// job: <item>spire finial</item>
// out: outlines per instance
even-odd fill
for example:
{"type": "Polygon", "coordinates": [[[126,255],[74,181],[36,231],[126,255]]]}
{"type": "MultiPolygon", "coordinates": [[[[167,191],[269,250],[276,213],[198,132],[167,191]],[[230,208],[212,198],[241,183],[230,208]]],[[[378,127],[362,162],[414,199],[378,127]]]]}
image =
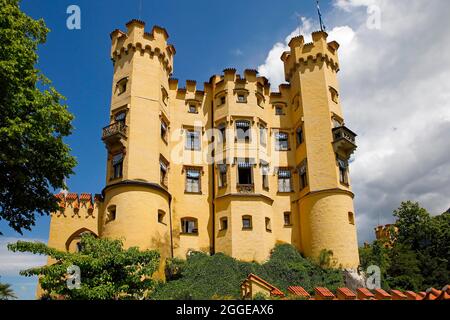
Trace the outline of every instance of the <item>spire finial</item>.
{"type": "Polygon", "coordinates": [[[326,27],[323,22],[322,16],[320,8],[319,0],[316,0],[317,4],[318,16],[319,16],[320,28],[322,32],[326,31],[326,27]]]}

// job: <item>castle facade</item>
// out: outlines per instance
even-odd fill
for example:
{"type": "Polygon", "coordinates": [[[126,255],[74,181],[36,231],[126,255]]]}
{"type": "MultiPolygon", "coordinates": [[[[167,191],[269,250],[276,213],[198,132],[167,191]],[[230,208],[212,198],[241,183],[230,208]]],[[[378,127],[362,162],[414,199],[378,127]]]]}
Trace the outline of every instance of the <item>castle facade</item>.
{"type": "Polygon", "coordinates": [[[356,268],[359,264],[354,207],[349,175],[349,158],[356,148],[354,133],[345,126],[340,100],[337,75],[339,67],[337,42],[327,42],[327,34],[322,31],[312,33],[313,43],[305,43],[302,36],[294,37],[289,44],[290,50],[281,56],[285,69],[286,84],[279,85],[279,91],[273,92],[267,79],[258,75],[256,70],[245,70],[241,76],[233,69],[225,69],[221,75],[214,75],[202,87],[190,79],[184,84],[172,78],[175,47],[167,42],[169,36],[165,29],[157,26],[147,33],[143,21],[133,20],[128,23],[126,32],[116,30],[111,33],[112,47],[111,56],[114,69],[109,124],[103,129],[102,136],[107,151],[106,166],[106,185],[98,195],[66,193],[58,194],[60,210],[52,214],[49,241],[49,246],[70,251],[77,250],[80,235],[88,231],[99,237],[122,239],[126,247],[137,246],[143,249],[158,249],[163,257],[184,257],[191,250],[213,253],[222,252],[238,259],[249,261],[265,261],[276,243],[289,243],[297,247],[305,256],[317,258],[323,249],[333,250],[333,256],[343,268],[356,268]]]}

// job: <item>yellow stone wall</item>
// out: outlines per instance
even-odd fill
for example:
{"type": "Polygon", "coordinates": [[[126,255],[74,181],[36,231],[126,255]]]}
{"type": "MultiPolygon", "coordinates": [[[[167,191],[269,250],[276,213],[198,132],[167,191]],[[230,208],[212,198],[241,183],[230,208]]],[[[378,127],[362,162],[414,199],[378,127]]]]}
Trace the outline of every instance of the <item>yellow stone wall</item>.
{"type": "Polygon", "coordinates": [[[343,267],[356,268],[359,263],[355,224],[349,223],[349,213],[354,214],[353,197],[350,186],[341,184],[333,141],[333,117],[343,120],[340,103],[331,98],[330,87],[339,92],[337,76],[339,65],[337,55],[338,43],[327,43],[325,32],[313,33],[313,43],[305,44],[302,37],[294,37],[290,43],[290,51],[283,54],[287,84],[280,85],[278,92],[271,92],[268,80],[257,75],[256,70],[245,70],[241,76],[233,69],[225,69],[222,75],[215,75],[200,88],[195,81],[188,80],[184,85],[172,77],[175,48],[168,43],[168,34],[162,27],[155,27],[147,34],[143,21],[133,20],[127,24],[127,33],[117,30],[111,34],[114,71],[113,76],[110,125],[114,125],[117,112],[126,111],[126,132],[119,140],[105,140],[108,152],[106,186],[102,193],[102,201],[96,204],[94,218],[70,218],[56,214],[52,215],[49,245],[63,249],[73,233],[82,228],[87,228],[99,236],[122,239],[127,247],[138,246],[144,249],[159,249],[163,258],[171,256],[185,258],[187,251],[222,252],[245,261],[265,261],[276,243],[292,243],[307,256],[317,257],[322,249],[332,250],[336,259],[343,267]],[[254,184],[252,192],[242,192],[238,186],[236,158],[251,158],[254,184]],[[191,167],[201,170],[201,192],[195,194],[185,193],[186,169],[191,167]],[[226,188],[218,188],[218,163],[210,164],[206,158],[215,146],[215,159],[225,158],[228,167],[226,188]],[[289,168],[292,173],[293,193],[278,193],[277,168],[289,168]],[[250,120],[252,141],[244,144],[235,140],[235,126],[237,120],[250,120]],[[184,150],[185,131],[190,129],[200,130],[201,134],[201,151],[184,150]],[[112,156],[121,150],[124,154],[123,177],[112,180],[112,156]],[[225,149],[220,148],[218,139],[212,140],[210,130],[226,123],[228,144],[225,149]],[[198,234],[181,234],[181,218],[197,218],[198,234]],[[289,133],[289,151],[275,151],[275,136],[278,131],[289,133]],[[300,191],[298,167],[307,158],[308,187],[300,191]],[[270,162],[269,190],[262,188],[261,161],[270,162]],[[169,163],[167,186],[160,183],[160,161],[163,157],[169,163]],[[303,126],[305,142],[297,147],[295,131],[299,126],[303,126]],[[241,218],[245,215],[252,215],[252,230],[243,230],[241,218]],[[267,146],[262,145],[258,128],[261,124],[267,127],[267,146]],[[160,135],[161,119],[168,125],[168,133],[165,142],[160,135]],[[124,93],[118,94],[117,83],[126,78],[127,87],[124,93]],[[116,206],[116,220],[108,221],[108,209],[116,206]],[[228,230],[220,230],[220,218],[228,218],[228,230]],[[291,225],[284,225],[284,212],[291,212],[291,225]],[[189,104],[195,104],[199,113],[188,113],[189,104]],[[237,94],[246,94],[247,102],[237,102],[237,94]],[[284,115],[275,115],[275,108],[283,105],[284,115]],[[157,221],[160,210],[165,213],[164,223],[157,221]],[[271,230],[266,230],[266,218],[270,219],[271,230]],[[220,101],[221,96],[227,97],[224,105],[220,101]]]}

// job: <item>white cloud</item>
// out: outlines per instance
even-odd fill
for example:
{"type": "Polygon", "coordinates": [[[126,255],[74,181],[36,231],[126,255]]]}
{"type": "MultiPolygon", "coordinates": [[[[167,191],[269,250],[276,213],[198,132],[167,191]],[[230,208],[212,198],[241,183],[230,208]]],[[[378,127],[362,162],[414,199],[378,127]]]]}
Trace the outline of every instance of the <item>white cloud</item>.
{"type": "Polygon", "coordinates": [[[18,241],[30,241],[32,242],[37,241],[46,243],[46,240],[32,239],[19,238],[5,237],[0,237],[0,276],[18,276],[20,271],[34,267],[42,266],[47,263],[47,257],[43,256],[25,253],[16,253],[12,252],[7,249],[7,245],[10,243],[14,243],[18,241]]]}
{"type": "MultiPolygon", "coordinates": [[[[425,1],[413,0],[336,0],[334,9],[326,18],[327,25],[334,26],[329,33],[329,40],[337,40],[341,46],[339,51],[341,68],[340,79],[342,103],[347,125],[359,134],[357,154],[351,168],[352,183],[356,196],[355,202],[360,242],[373,238],[373,228],[379,223],[393,222],[392,211],[404,200],[417,200],[431,212],[437,214],[446,210],[450,205],[450,57],[450,37],[447,31],[450,27],[450,20],[447,16],[450,11],[450,2],[445,0],[425,1]],[[367,6],[379,5],[381,16],[381,29],[367,29],[367,6]]],[[[269,78],[274,89],[284,80],[284,72],[280,57],[282,52],[288,50],[287,41],[276,43],[268,54],[265,63],[258,68],[261,74],[269,78]]],[[[311,21],[304,18],[302,31],[308,36],[312,30],[311,21]]],[[[298,30],[294,30],[289,37],[298,34],[298,30]]]]}

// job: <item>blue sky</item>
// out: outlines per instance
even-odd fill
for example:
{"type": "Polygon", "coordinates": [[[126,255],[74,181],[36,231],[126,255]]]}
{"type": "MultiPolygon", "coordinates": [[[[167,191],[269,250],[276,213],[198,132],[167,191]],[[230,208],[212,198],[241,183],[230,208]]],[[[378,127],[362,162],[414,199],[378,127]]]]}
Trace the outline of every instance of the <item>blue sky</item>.
{"type": "MultiPolygon", "coordinates": [[[[350,170],[355,199],[359,243],[372,240],[375,225],[395,222],[391,213],[405,200],[416,200],[433,214],[440,214],[450,207],[450,112],[450,56],[441,53],[450,51],[449,18],[450,0],[321,0],[321,6],[331,39],[340,42],[340,94],[347,126],[358,133],[358,149],[350,170]],[[379,24],[371,25],[373,13],[378,13],[379,24]]],[[[106,150],[100,138],[102,129],[108,122],[112,75],[109,34],[114,28],[125,29],[125,23],[135,17],[146,21],[148,31],[155,24],[166,28],[176,49],[174,76],[182,82],[191,78],[201,84],[227,67],[234,67],[241,71],[247,68],[256,68],[275,85],[283,80],[283,67],[279,59],[291,35],[296,34],[301,16],[300,31],[307,36],[319,26],[314,0],[273,0],[211,1],[203,0],[181,1],[165,1],[143,0],[141,16],[139,12],[139,1],[97,0],[23,0],[22,9],[33,18],[43,18],[51,30],[46,44],[40,47],[38,68],[51,80],[58,91],[67,97],[67,103],[75,117],[73,134],[66,140],[79,162],[74,174],[68,181],[70,192],[99,193],[104,186],[106,150]],[[81,30],[66,29],[66,9],[71,3],[81,7],[81,30]]],[[[22,238],[48,240],[49,217],[38,218],[36,227],[22,237],[0,223],[4,237],[0,237],[0,281],[11,283],[21,299],[33,299],[37,280],[18,277],[18,271],[26,266],[44,264],[46,259],[8,253],[4,243],[22,238]]]]}

